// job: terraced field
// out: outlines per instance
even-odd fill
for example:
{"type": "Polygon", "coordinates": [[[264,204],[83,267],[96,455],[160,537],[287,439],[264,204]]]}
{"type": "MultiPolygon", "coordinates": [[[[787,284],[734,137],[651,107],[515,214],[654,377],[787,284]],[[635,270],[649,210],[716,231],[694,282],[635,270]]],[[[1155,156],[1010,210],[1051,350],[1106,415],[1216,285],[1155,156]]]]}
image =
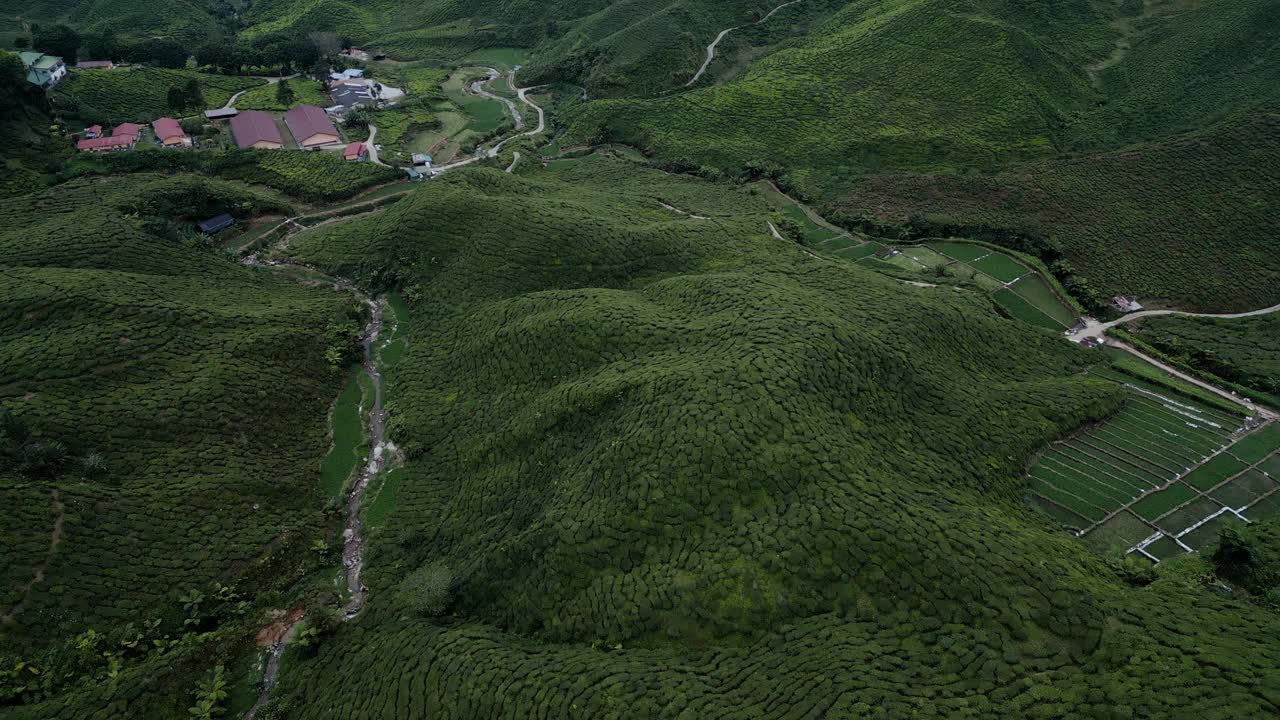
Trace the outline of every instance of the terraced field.
{"type": "Polygon", "coordinates": [[[1091,375],[1124,385],[1130,397],[1123,411],[1063,442],[1057,443],[1037,459],[1029,473],[1031,494],[1050,515],[1101,550],[1136,554],[1157,563],[1179,553],[1200,549],[1217,538],[1218,530],[1227,521],[1247,522],[1274,515],[1280,507],[1280,454],[1280,424],[1273,422],[1257,427],[1242,415],[1229,413],[1157,384],[1108,368],[1092,370],[1091,375]]]}
{"type": "Polygon", "coordinates": [[[848,234],[838,234],[811,222],[805,229],[806,242],[837,257],[855,261],[872,268],[905,270],[920,273],[923,280],[939,277],[972,280],[977,286],[990,292],[993,300],[1007,311],[1010,316],[1036,326],[1063,333],[1075,323],[1078,314],[1051,285],[1045,275],[1011,256],[985,245],[952,240],[932,241],[919,246],[904,246],[889,248],[875,240],[855,238],[848,234]]]}

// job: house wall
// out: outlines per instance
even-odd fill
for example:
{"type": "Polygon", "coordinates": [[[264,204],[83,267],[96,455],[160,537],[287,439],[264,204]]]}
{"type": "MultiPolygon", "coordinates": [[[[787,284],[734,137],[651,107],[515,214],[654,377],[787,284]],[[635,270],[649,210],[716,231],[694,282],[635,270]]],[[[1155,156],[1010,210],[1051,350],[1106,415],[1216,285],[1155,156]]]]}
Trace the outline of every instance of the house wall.
{"type": "Polygon", "coordinates": [[[283,148],[283,144],[269,141],[260,141],[250,146],[254,149],[265,150],[274,150],[283,148]]]}
{"type": "Polygon", "coordinates": [[[328,144],[334,144],[339,142],[339,138],[335,135],[329,134],[315,134],[300,143],[303,147],[311,147],[328,144]]]}

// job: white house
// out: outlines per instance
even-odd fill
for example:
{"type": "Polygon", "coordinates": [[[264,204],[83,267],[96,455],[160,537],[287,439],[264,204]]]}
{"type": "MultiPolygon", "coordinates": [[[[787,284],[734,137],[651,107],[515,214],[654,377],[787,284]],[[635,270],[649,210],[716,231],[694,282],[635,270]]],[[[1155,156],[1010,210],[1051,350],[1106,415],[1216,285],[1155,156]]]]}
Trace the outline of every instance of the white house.
{"type": "Polygon", "coordinates": [[[67,69],[61,58],[37,52],[23,52],[18,55],[27,71],[27,81],[41,87],[51,87],[67,75],[67,69]]]}

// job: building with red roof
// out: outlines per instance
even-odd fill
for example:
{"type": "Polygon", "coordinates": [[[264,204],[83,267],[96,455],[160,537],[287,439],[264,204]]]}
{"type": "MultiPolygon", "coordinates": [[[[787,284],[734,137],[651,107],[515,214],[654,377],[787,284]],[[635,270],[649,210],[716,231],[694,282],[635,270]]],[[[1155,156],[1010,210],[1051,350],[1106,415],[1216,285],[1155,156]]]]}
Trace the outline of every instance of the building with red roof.
{"type": "Polygon", "coordinates": [[[158,140],[167,147],[174,147],[191,146],[191,140],[181,128],[179,122],[175,119],[166,117],[155,120],[152,125],[158,140]]]}
{"type": "Polygon", "coordinates": [[[271,114],[261,111],[251,110],[242,112],[230,120],[232,132],[238,146],[243,149],[282,149],[285,144],[271,114]]]}
{"type": "Polygon", "coordinates": [[[123,123],[113,128],[112,137],[131,136],[136,140],[142,130],[142,126],[134,123],[123,123]]]}
{"type": "Polygon", "coordinates": [[[126,135],[107,137],[98,137],[79,141],[76,146],[78,152],[112,152],[131,149],[136,141],[136,136],[126,135]]]}
{"type": "Polygon", "coordinates": [[[85,129],[84,133],[85,139],[90,139],[103,136],[103,129],[101,125],[94,124],[85,129]]]}
{"type": "Polygon", "coordinates": [[[328,116],[321,108],[310,105],[299,105],[285,113],[284,120],[294,138],[302,148],[308,149],[340,143],[340,136],[328,116]]]}
{"type": "Polygon", "coordinates": [[[366,147],[364,142],[354,142],[347,145],[343,152],[344,159],[348,161],[359,161],[365,158],[366,152],[366,147]]]}

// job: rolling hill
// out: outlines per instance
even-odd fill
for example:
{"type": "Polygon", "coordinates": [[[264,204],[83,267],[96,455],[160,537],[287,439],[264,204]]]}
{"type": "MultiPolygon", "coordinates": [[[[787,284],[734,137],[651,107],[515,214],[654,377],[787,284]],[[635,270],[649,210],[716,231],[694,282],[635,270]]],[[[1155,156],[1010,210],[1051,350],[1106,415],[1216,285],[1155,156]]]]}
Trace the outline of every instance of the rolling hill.
{"type": "Polygon", "coordinates": [[[1127,293],[1200,308],[1274,303],[1276,264],[1266,219],[1280,185],[1272,160],[1271,126],[1280,101],[1280,62],[1274,52],[1280,20],[1274,3],[1240,0],[1221,3],[982,2],[960,8],[930,0],[853,2],[802,38],[779,46],[729,82],[657,99],[616,99],[585,103],[575,111],[564,142],[608,140],[630,143],[668,161],[729,171],[773,166],[789,186],[835,211],[851,209],[903,223],[913,212],[945,214],[977,197],[974,210],[955,213],[962,222],[998,219],[1007,229],[1039,224],[1089,278],[1110,293],[1127,293]],[[1186,254],[1208,245],[1234,269],[1222,275],[1195,271],[1186,254]],[[1168,221],[1186,201],[1206,206],[1187,216],[1188,228],[1168,221]],[[1241,267],[1250,267],[1243,294],[1222,289],[1241,267]],[[1164,269],[1170,244],[1177,248],[1178,270],[1164,269]]]}
{"type": "Polygon", "coordinates": [[[1275,650],[1262,640],[1276,616],[1214,597],[1174,570],[1144,589],[1128,586],[1089,552],[1020,505],[1022,462],[1045,440],[1116,407],[1115,389],[1074,376],[1089,358],[1047,334],[996,316],[979,294],[910,287],[852,265],[811,257],[766,235],[755,198],[589,157],[549,176],[516,179],[491,170],[464,171],[427,188],[379,215],[299,236],[290,248],[300,259],[377,284],[397,283],[411,299],[406,354],[387,374],[393,440],[406,458],[391,510],[371,541],[370,607],[286,672],[290,718],[432,717],[445,709],[462,716],[673,717],[690,712],[747,718],[789,712],[980,717],[1038,709],[1047,716],[1170,716],[1175,712],[1266,714],[1278,699],[1244,678],[1271,676],[1275,650]],[[449,601],[426,616],[413,576],[424,568],[449,574],[449,601]],[[663,209],[658,201],[711,218],[701,221],[663,209]]]}
{"type": "MultiPolygon", "coordinates": [[[[202,178],[137,175],[75,181],[36,194],[0,201],[0,332],[0,410],[26,429],[0,431],[0,493],[11,508],[0,530],[6,549],[0,569],[0,653],[5,671],[0,705],[60,692],[172,649],[166,664],[182,665],[191,648],[179,652],[168,643],[191,631],[203,632],[245,584],[256,593],[267,584],[288,583],[325,527],[318,487],[319,460],[328,446],[326,411],[342,380],[324,357],[338,326],[360,326],[349,295],[307,287],[232,263],[175,235],[168,221],[225,209],[244,214],[288,209],[283,198],[235,183],[202,178]],[[19,661],[40,672],[26,692],[21,674],[7,674],[19,661]]],[[[204,652],[228,640],[204,637],[204,652]]]]}

